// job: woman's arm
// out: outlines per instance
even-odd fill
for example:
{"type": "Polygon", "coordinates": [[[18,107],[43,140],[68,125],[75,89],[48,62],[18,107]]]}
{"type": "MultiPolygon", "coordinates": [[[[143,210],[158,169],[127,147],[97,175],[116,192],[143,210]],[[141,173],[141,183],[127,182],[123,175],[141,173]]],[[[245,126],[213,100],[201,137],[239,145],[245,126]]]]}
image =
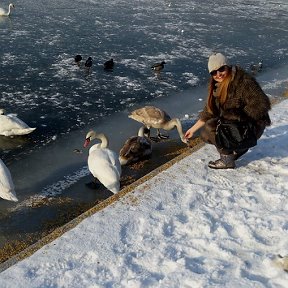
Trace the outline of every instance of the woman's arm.
{"type": "Polygon", "coordinates": [[[185,136],[186,139],[192,138],[195,132],[205,125],[205,121],[200,119],[199,119],[191,128],[186,131],[185,136]]]}

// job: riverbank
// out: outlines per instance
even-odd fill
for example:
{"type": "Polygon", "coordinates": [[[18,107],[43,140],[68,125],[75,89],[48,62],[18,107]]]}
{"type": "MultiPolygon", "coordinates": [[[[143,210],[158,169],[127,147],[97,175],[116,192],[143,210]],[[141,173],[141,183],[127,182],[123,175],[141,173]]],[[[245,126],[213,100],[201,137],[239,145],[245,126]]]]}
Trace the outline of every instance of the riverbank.
{"type": "MultiPolygon", "coordinates": [[[[92,179],[86,165],[88,150],[81,153],[74,153],[73,149],[82,147],[87,130],[81,130],[58,139],[48,147],[42,149],[23,159],[13,162],[9,166],[12,175],[17,175],[15,182],[19,203],[9,203],[5,201],[0,201],[1,214],[0,221],[0,240],[1,244],[0,255],[1,262],[5,261],[14,255],[26,249],[55,230],[111,196],[110,192],[102,188],[94,191],[84,185],[92,179]]],[[[123,169],[121,185],[125,187],[184,152],[186,146],[180,141],[176,131],[170,131],[170,140],[153,145],[153,155],[151,159],[123,169]]],[[[165,110],[173,117],[179,117],[182,122],[184,131],[191,126],[196,117],[197,113],[191,114],[192,105],[195,112],[203,107],[203,96],[206,92],[206,87],[198,87],[192,90],[162,98],[161,97],[150,103],[145,103],[160,107],[165,110]],[[189,114],[189,120],[184,116],[189,114]]],[[[128,118],[128,111],[123,111],[90,128],[105,132],[109,135],[112,150],[118,151],[125,140],[138,130],[139,123],[128,118]]],[[[272,99],[281,100],[284,93],[287,76],[283,67],[260,75],[259,80],[265,91],[272,99]]]]}
{"type": "Polygon", "coordinates": [[[288,280],[288,274],[274,261],[277,254],[284,256],[288,253],[287,207],[288,203],[287,190],[287,170],[288,160],[287,147],[288,99],[274,106],[271,112],[272,126],[267,129],[257,145],[237,162],[237,169],[219,171],[207,168],[208,161],[217,157],[214,147],[207,145],[181,159],[165,170],[137,186],[117,201],[85,219],[74,228],[21,262],[16,263],[0,274],[2,287],[38,287],[42,285],[61,287],[105,287],[113,285],[120,287],[203,287],[207,286],[222,287],[265,287],[270,286],[285,287],[288,280]]]}

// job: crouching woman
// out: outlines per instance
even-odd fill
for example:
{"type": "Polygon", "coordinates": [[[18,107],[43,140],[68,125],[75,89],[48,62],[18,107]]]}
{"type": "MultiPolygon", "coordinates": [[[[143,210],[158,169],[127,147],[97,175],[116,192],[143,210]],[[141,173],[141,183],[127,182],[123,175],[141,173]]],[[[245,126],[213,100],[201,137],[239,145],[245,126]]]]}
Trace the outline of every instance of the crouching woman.
{"type": "Polygon", "coordinates": [[[209,92],[207,101],[203,110],[199,115],[199,119],[191,128],[186,131],[185,136],[187,139],[192,137],[197,130],[201,129],[201,137],[204,142],[215,145],[220,155],[220,159],[209,162],[208,167],[216,169],[222,169],[235,168],[235,160],[247,152],[249,148],[256,145],[257,139],[259,139],[267,126],[271,124],[270,118],[268,112],[271,108],[271,104],[269,99],[255,79],[255,78],[237,66],[230,66],[225,56],[219,52],[209,57],[208,68],[211,78],[209,84],[209,92]]]}

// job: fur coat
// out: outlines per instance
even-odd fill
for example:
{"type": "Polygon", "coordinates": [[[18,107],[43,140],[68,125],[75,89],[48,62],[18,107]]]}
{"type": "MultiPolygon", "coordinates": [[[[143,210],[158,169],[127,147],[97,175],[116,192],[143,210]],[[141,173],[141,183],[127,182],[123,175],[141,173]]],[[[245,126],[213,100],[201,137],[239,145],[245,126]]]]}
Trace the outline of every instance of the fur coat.
{"type": "Polygon", "coordinates": [[[265,127],[270,125],[271,121],[268,112],[271,108],[271,104],[268,96],[263,91],[255,78],[237,66],[232,66],[232,77],[228,86],[227,95],[228,96],[226,102],[220,106],[217,97],[214,97],[213,110],[213,114],[209,113],[207,109],[207,105],[205,106],[203,111],[199,114],[199,118],[205,122],[212,118],[218,118],[220,117],[228,120],[249,121],[253,122],[256,126],[265,127]]]}

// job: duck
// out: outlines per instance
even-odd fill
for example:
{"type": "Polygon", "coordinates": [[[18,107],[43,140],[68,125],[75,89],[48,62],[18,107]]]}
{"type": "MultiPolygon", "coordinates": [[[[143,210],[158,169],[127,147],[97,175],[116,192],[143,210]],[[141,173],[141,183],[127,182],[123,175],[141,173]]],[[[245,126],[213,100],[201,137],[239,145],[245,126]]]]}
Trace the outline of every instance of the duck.
{"type": "Polygon", "coordinates": [[[15,5],[11,3],[10,3],[8,7],[8,12],[7,12],[2,8],[0,8],[0,16],[10,16],[11,10],[12,12],[12,8],[15,8],[15,5]]]}
{"type": "Polygon", "coordinates": [[[85,63],[85,67],[90,68],[92,67],[93,62],[92,57],[88,57],[88,58],[85,63]]]}
{"type": "Polygon", "coordinates": [[[85,65],[87,75],[89,75],[91,67],[92,67],[93,62],[92,57],[88,57],[88,58],[85,63],[84,65],[85,65]]]}
{"type": "Polygon", "coordinates": [[[2,160],[0,158],[0,198],[10,201],[18,202],[16,201],[18,201],[15,190],[13,181],[9,170],[2,160]]]}
{"type": "Polygon", "coordinates": [[[138,136],[133,136],[128,139],[120,150],[119,156],[119,160],[121,165],[127,165],[148,157],[151,156],[152,152],[152,148],[151,141],[149,137],[150,136],[150,132],[145,126],[141,126],[138,132],[138,136]]]}
{"type": "Polygon", "coordinates": [[[10,114],[8,115],[4,115],[5,113],[5,109],[0,109],[0,135],[4,136],[8,136],[25,135],[30,133],[34,131],[36,128],[32,128],[30,127],[24,122],[20,119],[14,115],[10,114]]]}
{"type": "Polygon", "coordinates": [[[151,69],[156,72],[159,72],[164,69],[164,64],[167,64],[165,63],[167,62],[163,61],[160,63],[156,63],[151,66],[151,69]]]}
{"type": "Polygon", "coordinates": [[[251,73],[254,75],[261,71],[263,67],[263,63],[261,60],[259,63],[255,64],[251,64],[250,67],[251,73]]]}
{"type": "Polygon", "coordinates": [[[113,151],[108,148],[109,141],[106,135],[102,133],[98,133],[94,130],[90,130],[86,135],[84,144],[84,148],[88,147],[91,141],[95,139],[100,139],[101,143],[94,144],[89,150],[88,163],[88,167],[93,176],[99,180],[104,186],[114,194],[119,192],[120,188],[121,166],[119,160],[119,156],[113,151]]]}
{"type": "Polygon", "coordinates": [[[179,118],[175,118],[171,119],[171,117],[163,110],[154,106],[146,106],[132,111],[128,117],[141,123],[150,130],[152,128],[157,129],[157,138],[150,137],[150,139],[156,141],[160,139],[166,139],[170,137],[160,133],[160,129],[163,129],[167,131],[174,129],[176,127],[181,140],[183,143],[187,144],[187,140],[184,135],[182,128],[181,122],[179,118]]]}
{"type": "Polygon", "coordinates": [[[114,62],[112,58],[111,59],[105,62],[104,65],[104,69],[107,70],[112,70],[114,66],[114,62]]]}
{"type": "Polygon", "coordinates": [[[80,65],[80,63],[82,59],[82,56],[78,54],[78,56],[77,54],[74,58],[75,62],[79,67],[80,65]]]}

